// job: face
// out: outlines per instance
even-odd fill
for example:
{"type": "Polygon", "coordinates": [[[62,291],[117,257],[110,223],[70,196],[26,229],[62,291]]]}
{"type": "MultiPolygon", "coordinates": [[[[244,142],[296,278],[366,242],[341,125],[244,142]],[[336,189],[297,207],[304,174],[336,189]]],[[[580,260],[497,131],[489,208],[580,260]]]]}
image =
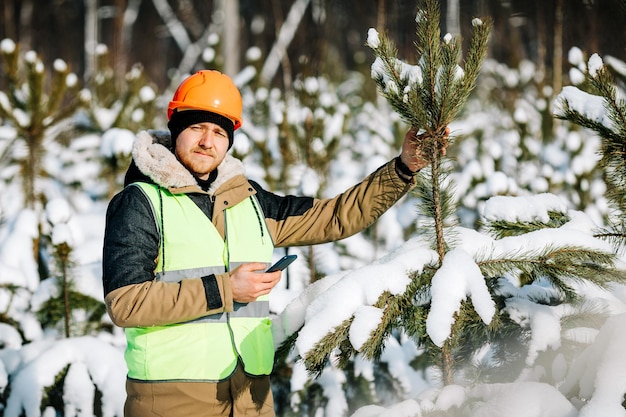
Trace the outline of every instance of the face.
{"type": "Polygon", "coordinates": [[[216,124],[207,122],[203,122],[191,125],[182,131],[176,140],[175,154],[181,163],[192,173],[197,177],[203,180],[208,179],[210,173],[217,168],[219,164],[223,161],[228,150],[229,143],[228,134],[223,128],[216,124]]]}

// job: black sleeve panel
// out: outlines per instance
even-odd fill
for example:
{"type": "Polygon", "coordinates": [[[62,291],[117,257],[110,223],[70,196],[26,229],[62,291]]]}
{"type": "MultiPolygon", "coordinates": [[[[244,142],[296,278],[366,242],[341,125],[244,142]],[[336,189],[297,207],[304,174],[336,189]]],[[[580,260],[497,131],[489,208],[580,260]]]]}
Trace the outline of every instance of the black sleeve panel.
{"type": "Polygon", "coordinates": [[[221,297],[216,277],[213,273],[210,275],[201,277],[204,286],[207,303],[207,309],[210,310],[217,309],[223,307],[222,297],[221,297]]]}
{"type": "Polygon", "coordinates": [[[105,296],[112,290],[131,284],[136,284],[153,280],[159,248],[159,235],[152,211],[152,207],[147,198],[138,187],[127,187],[114,197],[109,204],[106,215],[106,223],[103,250],[103,283],[105,296]]]}
{"type": "Polygon", "coordinates": [[[265,218],[281,221],[289,217],[300,216],[313,207],[314,199],[311,197],[287,195],[289,196],[280,196],[265,190],[258,184],[251,180],[250,182],[257,192],[257,198],[264,212],[265,218]]]}
{"type": "Polygon", "coordinates": [[[368,227],[401,198],[415,185],[415,180],[412,176],[408,182],[400,177],[396,167],[396,161],[392,160],[384,164],[363,180],[332,198],[318,199],[291,196],[281,197],[258,188],[253,184],[257,190],[257,196],[264,211],[273,241],[276,247],[298,246],[317,244],[340,240],[353,235],[368,227]]]}

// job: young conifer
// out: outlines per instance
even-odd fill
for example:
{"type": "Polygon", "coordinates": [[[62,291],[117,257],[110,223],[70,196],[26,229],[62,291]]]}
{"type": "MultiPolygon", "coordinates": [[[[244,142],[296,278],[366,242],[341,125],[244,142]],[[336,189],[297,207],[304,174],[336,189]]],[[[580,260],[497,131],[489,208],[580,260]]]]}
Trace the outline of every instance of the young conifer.
{"type": "MultiPolygon", "coordinates": [[[[483,218],[484,230],[470,232],[460,227],[451,227],[443,222],[455,209],[453,200],[440,184],[445,183],[444,154],[440,151],[445,143],[447,125],[457,113],[475,82],[488,34],[488,22],[474,20],[476,29],[463,78],[457,75],[460,71],[450,58],[451,37],[438,42],[438,27],[439,15],[433,1],[427,1],[418,17],[418,48],[421,52],[418,66],[410,66],[395,58],[395,51],[388,40],[371,31],[368,42],[378,55],[372,73],[391,106],[409,123],[424,131],[416,140],[425,140],[432,150],[429,176],[418,176],[421,211],[430,215],[437,226],[430,246],[435,254],[409,274],[410,281],[402,293],[381,292],[375,302],[365,307],[381,316],[367,341],[354,346],[350,336],[356,315],[352,314],[314,343],[303,342],[302,358],[308,370],[320,374],[331,356],[336,357],[338,367],[346,367],[357,353],[368,359],[380,359],[388,337],[404,333],[426,350],[429,364],[439,364],[444,385],[455,383],[456,370],[471,368],[470,359],[482,348],[488,349],[493,355],[492,368],[476,371],[477,380],[501,380],[512,377],[497,369],[506,369],[516,375],[533,366],[542,352],[548,349],[533,342],[534,329],[521,319],[539,310],[564,329],[578,320],[602,320],[603,311],[587,314],[576,287],[580,283],[589,283],[605,289],[613,282],[624,282],[624,272],[615,268],[616,255],[592,237],[590,244],[572,240],[571,217],[565,205],[547,195],[540,195],[528,201],[521,197],[495,197],[493,205],[498,206],[503,202],[499,198],[512,199],[501,214],[497,210],[483,218]],[[539,217],[525,212],[538,204],[547,207],[539,217]],[[442,290],[457,285],[467,287],[456,295],[442,290]],[[439,317],[450,321],[442,324],[439,317]],[[451,300],[458,304],[451,309],[451,300]]],[[[285,343],[292,343],[297,338],[291,337],[285,343]]]]}
{"type": "Polygon", "coordinates": [[[145,129],[152,128],[157,112],[157,98],[156,89],[146,77],[142,65],[136,63],[125,75],[122,81],[119,74],[115,74],[108,48],[100,43],[96,48],[96,65],[94,75],[86,82],[89,89],[84,92],[89,98],[89,105],[86,109],[86,124],[80,126],[83,130],[94,131],[100,133],[103,141],[117,135],[119,141],[126,139],[131,144],[126,146],[102,146],[108,151],[99,155],[104,166],[100,175],[107,181],[108,189],[107,198],[112,198],[114,194],[118,192],[123,183],[123,175],[130,163],[133,133],[145,129]],[[120,130],[125,130],[132,134],[126,135],[119,135],[120,130]]]}
{"type": "MultiPolygon", "coordinates": [[[[441,263],[448,249],[444,236],[444,223],[454,212],[450,191],[445,184],[446,170],[443,164],[444,150],[449,139],[447,129],[448,125],[458,114],[475,86],[485,54],[492,24],[490,20],[475,18],[472,22],[474,30],[463,68],[459,65],[461,50],[461,39],[448,34],[441,38],[439,24],[440,20],[439,3],[435,0],[421,0],[416,18],[416,46],[418,61],[417,65],[410,65],[398,59],[395,45],[385,36],[380,36],[374,28],[369,30],[367,43],[377,56],[372,66],[372,77],[391,106],[409,125],[418,128],[420,133],[414,140],[424,142],[421,147],[427,150],[430,163],[430,171],[419,177],[416,191],[422,202],[419,208],[432,222],[433,227],[422,229],[426,233],[434,229],[434,245],[441,263]]],[[[442,350],[444,378],[450,384],[452,362],[451,347],[446,344],[442,350]]]]}
{"type": "Polygon", "coordinates": [[[397,59],[397,51],[391,40],[374,29],[369,29],[367,45],[375,52],[376,59],[372,66],[372,77],[391,106],[409,125],[420,129],[420,133],[414,140],[424,142],[431,164],[426,183],[420,180],[417,190],[424,203],[420,207],[428,217],[433,219],[436,233],[436,248],[441,261],[446,251],[443,230],[444,221],[451,213],[451,207],[448,201],[448,194],[442,185],[446,173],[442,164],[444,155],[442,150],[447,144],[448,139],[447,126],[458,114],[475,86],[486,51],[491,25],[490,20],[475,18],[472,22],[474,30],[463,69],[459,64],[461,52],[461,39],[448,34],[441,38],[439,25],[440,17],[438,0],[421,0],[416,19],[416,46],[418,62],[415,66],[397,59]]]}
{"type": "Polygon", "coordinates": [[[555,117],[566,120],[593,131],[601,138],[600,159],[597,166],[603,170],[607,189],[606,196],[614,210],[613,216],[609,220],[610,224],[608,228],[600,232],[598,236],[609,239],[619,247],[626,247],[626,102],[623,98],[623,92],[618,92],[616,80],[599,55],[594,54],[590,57],[585,73],[585,81],[583,88],[587,87],[588,93],[572,86],[565,87],[557,99],[555,117]]]}
{"type": "Polygon", "coordinates": [[[18,45],[9,39],[4,39],[0,45],[3,63],[2,75],[6,78],[8,87],[6,92],[0,92],[0,117],[11,124],[17,132],[17,136],[9,146],[5,147],[0,157],[1,162],[19,165],[24,194],[24,205],[28,208],[36,208],[38,196],[38,181],[46,175],[43,165],[43,157],[46,152],[46,141],[55,140],[63,130],[69,128],[67,121],[71,118],[78,107],[83,104],[78,93],[78,79],[70,70],[66,63],[60,59],[55,61],[49,82],[45,78],[46,73],[44,65],[39,56],[32,50],[20,56],[18,45]],[[25,153],[19,151],[21,146],[27,149],[25,153]]]}

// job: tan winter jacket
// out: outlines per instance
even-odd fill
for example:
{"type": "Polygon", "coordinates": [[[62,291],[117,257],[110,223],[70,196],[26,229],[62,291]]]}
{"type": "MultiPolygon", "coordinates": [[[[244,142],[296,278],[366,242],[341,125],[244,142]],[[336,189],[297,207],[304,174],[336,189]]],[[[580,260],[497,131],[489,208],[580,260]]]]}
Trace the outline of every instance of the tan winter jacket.
{"type": "MultiPolygon", "coordinates": [[[[217,174],[207,191],[203,191],[194,177],[179,162],[170,150],[169,132],[142,132],[137,137],[133,150],[133,161],[126,176],[126,184],[139,181],[155,183],[175,193],[186,193],[212,221],[220,234],[224,237],[224,209],[237,203],[255,193],[261,207],[270,234],[276,247],[302,246],[323,243],[343,239],[361,231],[370,225],[414,186],[414,181],[406,182],[398,173],[397,158],[380,167],[360,183],[331,199],[320,199],[296,196],[280,196],[267,191],[245,177],[243,164],[228,154],[217,170],[217,174]]],[[[110,201],[107,212],[103,256],[103,279],[106,305],[109,314],[115,324],[122,327],[146,326],[178,323],[219,312],[232,311],[233,302],[228,273],[183,280],[178,283],[156,281],[154,273],[159,246],[159,234],[149,201],[138,187],[126,187],[110,201]]]]}

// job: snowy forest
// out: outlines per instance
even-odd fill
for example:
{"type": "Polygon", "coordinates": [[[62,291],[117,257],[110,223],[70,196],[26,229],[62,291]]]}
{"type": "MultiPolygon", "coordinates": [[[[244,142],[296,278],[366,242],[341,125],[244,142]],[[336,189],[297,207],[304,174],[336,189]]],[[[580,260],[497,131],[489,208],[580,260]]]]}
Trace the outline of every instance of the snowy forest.
{"type": "Polygon", "coordinates": [[[521,417],[626,417],[626,122],[626,3],[622,0],[475,0],[378,0],[374,2],[187,0],[1,0],[3,21],[0,31],[0,417],[122,416],[125,397],[124,332],[109,321],[103,301],[101,261],[105,211],[109,200],[121,189],[137,132],[166,129],[166,107],[175,87],[191,72],[209,67],[230,74],[244,96],[244,123],[235,135],[232,154],[244,162],[247,176],[275,193],[334,197],[398,154],[408,126],[418,127],[431,152],[431,164],[417,175],[417,187],[364,232],[332,244],[276,249],[275,259],[289,252],[300,256],[285,272],[270,298],[276,355],[272,384],[277,416],[428,417],[494,416],[521,417]]]}

